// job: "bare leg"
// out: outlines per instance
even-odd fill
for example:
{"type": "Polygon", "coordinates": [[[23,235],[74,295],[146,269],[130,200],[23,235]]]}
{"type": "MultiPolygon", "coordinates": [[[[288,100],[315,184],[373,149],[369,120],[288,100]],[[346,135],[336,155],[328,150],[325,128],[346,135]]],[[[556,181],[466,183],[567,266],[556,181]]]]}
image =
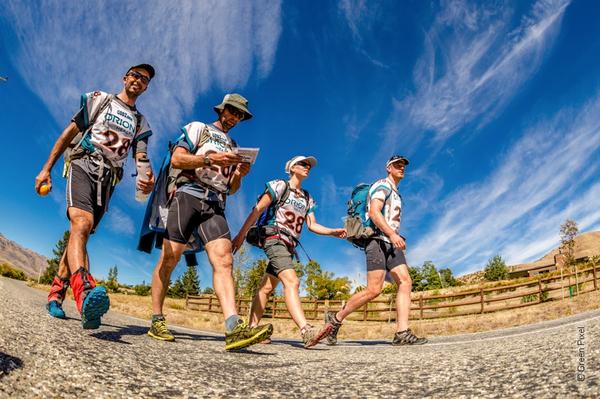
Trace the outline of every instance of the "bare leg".
{"type": "Polygon", "coordinates": [[[398,286],[398,291],[396,297],[396,309],[397,315],[396,319],[397,331],[405,331],[408,327],[408,322],[411,303],[410,297],[412,288],[412,282],[408,270],[407,265],[403,264],[389,271],[398,286]]]}
{"type": "MultiPolygon", "coordinates": [[[[71,273],[69,269],[67,250],[66,248],[60,260],[57,275],[60,279],[66,279],[70,277],[71,273]]],[[[89,270],[89,265],[88,268],[89,270]]]]}
{"type": "Polygon", "coordinates": [[[251,308],[250,317],[250,327],[256,327],[259,323],[262,317],[270,295],[276,287],[279,281],[275,276],[266,273],[262,278],[260,287],[256,295],[254,296],[251,308]]]}
{"type": "Polygon", "coordinates": [[[163,242],[163,246],[159,260],[153,273],[151,293],[152,297],[152,309],[154,315],[162,314],[162,310],[170,279],[171,274],[178,262],[186,245],[165,239],[163,242]]]}
{"type": "Polygon", "coordinates": [[[225,321],[231,316],[237,315],[235,297],[235,286],[233,278],[233,261],[231,240],[222,238],[208,242],[205,247],[210,262],[213,268],[213,287],[220,303],[225,321]]]}
{"type": "Polygon", "coordinates": [[[374,270],[367,272],[367,285],[366,289],[353,295],[347,302],[345,307],[336,314],[336,319],[341,322],[350,314],[354,311],[375,298],[380,294],[385,278],[386,270],[374,270]]]}
{"type": "Polygon", "coordinates": [[[86,247],[89,236],[93,227],[93,215],[89,212],[77,208],[71,207],[68,210],[70,222],[70,236],[66,251],[67,255],[66,262],[71,273],[75,273],[80,267],[85,267],[89,272],[89,267],[88,256],[86,247]]]}
{"type": "Polygon", "coordinates": [[[284,288],[284,296],[287,308],[292,318],[300,330],[301,329],[306,326],[307,322],[303,311],[301,301],[299,295],[299,291],[300,283],[298,278],[294,269],[286,269],[279,273],[278,277],[282,281],[284,288]]]}

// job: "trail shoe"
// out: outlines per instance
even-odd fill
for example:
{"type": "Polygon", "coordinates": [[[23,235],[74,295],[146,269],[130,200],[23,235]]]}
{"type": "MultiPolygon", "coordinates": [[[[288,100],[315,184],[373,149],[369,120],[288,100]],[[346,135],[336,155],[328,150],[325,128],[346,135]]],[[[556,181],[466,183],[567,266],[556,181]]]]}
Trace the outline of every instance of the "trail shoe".
{"type": "Polygon", "coordinates": [[[320,341],[331,332],[332,326],[327,322],[320,330],[313,326],[309,324],[307,324],[302,333],[302,339],[304,344],[304,348],[309,348],[316,345],[320,341]]]}
{"type": "Polygon", "coordinates": [[[261,325],[254,327],[249,327],[245,321],[240,320],[237,326],[231,331],[225,333],[225,350],[232,350],[240,349],[259,343],[270,337],[273,331],[273,327],[271,324],[261,325]]]}
{"type": "Polygon", "coordinates": [[[65,313],[62,308],[60,303],[58,301],[54,300],[47,303],[46,306],[48,313],[53,317],[61,319],[65,319],[66,317],[65,313]]]}
{"type": "Polygon", "coordinates": [[[97,286],[87,293],[83,301],[81,315],[82,325],[84,329],[96,329],[100,327],[101,322],[101,318],[108,310],[110,305],[110,301],[105,287],[101,286],[97,286]]]}
{"type": "Polygon", "coordinates": [[[337,335],[339,330],[342,325],[342,323],[338,321],[335,317],[336,312],[325,312],[325,321],[326,325],[331,325],[330,333],[326,336],[326,344],[331,346],[337,344],[337,335]]]}
{"type": "Polygon", "coordinates": [[[167,328],[165,318],[160,318],[162,319],[157,319],[152,321],[151,327],[148,332],[149,336],[158,340],[169,341],[173,341],[176,339],[167,328]]]}
{"type": "Polygon", "coordinates": [[[423,337],[419,337],[415,336],[413,332],[409,328],[407,330],[396,332],[391,345],[421,345],[426,343],[429,341],[423,337]]]}

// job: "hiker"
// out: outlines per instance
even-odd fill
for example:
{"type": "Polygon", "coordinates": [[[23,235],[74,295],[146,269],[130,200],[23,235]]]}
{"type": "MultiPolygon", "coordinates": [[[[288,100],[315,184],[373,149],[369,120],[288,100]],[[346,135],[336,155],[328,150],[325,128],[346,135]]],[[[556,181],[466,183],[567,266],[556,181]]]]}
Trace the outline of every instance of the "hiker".
{"type": "Polygon", "coordinates": [[[258,224],[253,228],[252,233],[261,237],[252,244],[263,248],[269,262],[257,293],[253,299],[250,317],[250,326],[258,325],[266,306],[269,296],[275,289],[279,281],[283,283],[286,306],[293,320],[300,330],[305,349],[314,346],[329,333],[329,327],[319,329],[307,323],[299,295],[300,283],[294,265],[294,258],[304,222],[310,231],[318,234],[344,238],[346,231],[342,228],[336,229],[325,227],[317,223],[314,213],[316,205],[314,200],[307,191],[302,188],[302,183],[308,176],[311,169],[318,163],[313,156],[295,156],[286,163],[284,171],[290,175],[289,180],[273,180],[266,183],[266,189],[247,218],[240,231],[233,241],[234,252],[240,248],[250,229],[258,220],[258,224]]]}
{"type": "MultiPolygon", "coordinates": [[[[137,109],[135,105],[139,96],[146,91],[156,71],[150,64],[141,64],[130,67],[123,78],[124,88],[116,95],[98,91],[82,94],[81,107],[56,141],[45,164],[35,180],[35,190],[42,196],[52,188],[51,170],[60,156],[64,153],[65,160],[64,175],[67,179],[66,194],[67,216],[70,221],[70,236],[67,247],[61,259],[58,272],[52,283],[47,305],[49,314],[58,318],[65,318],[62,304],[69,284],[72,288],[77,308],[81,315],[83,328],[94,329],[100,326],[102,315],[108,311],[109,300],[105,287],[97,286],[90,272],[89,259],[86,246],[90,235],[94,232],[103,216],[108,210],[108,205],[116,184],[121,180],[125,163],[130,149],[137,163],[141,159],[147,160],[148,139],[152,132],[146,119],[137,109]]],[[[152,192],[154,178],[150,170],[145,178],[138,181],[138,189],[144,193],[152,192]]]]}
{"type": "Polygon", "coordinates": [[[242,178],[250,172],[250,164],[242,161],[242,157],[233,151],[237,146],[228,134],[239,122],[251,119],[252,115],[248,109],[248,101],[239,94],[226,94],[221,104],[213,107],[219,118],[211,124],[192,122],[183,127],[183,136],[175,144],[170,161],[173,168],[182,170],[175,177],[176,191],[170,202],[160,258],[153,273],[152,284],[152,320],[148,335],[158,340],[173,341],[174,337],[168,329],[162,310],[171,274],[180,259],[191,236],[196,231],[204,247],[213,270],[213,286],[220,303],[225,321],[225,350],[238,349],[260,342],[272,334],[272,325],[251,327],[238,316],[235,299],[235,288],[232,271],[232,246],[229,228],[225,216],[225,205],[226,197],[238,191],[242,178]]]}
{"type": "MultiPolygon", "coordinates": [[[[408,321],[411,302],[411,296],[412,283],[409,273],[404,251],[406,247],[405,240],[399,233],[401,217],[402,199],[396,187],[405,176],[405,169],[410,160],[402,156],[396,155],[390,158],[386,165],[387,177],[377,181],[368,187],[368,194],[366,198],[366,219],[372,227],[373,234],[368,238],[361,241],[358,245],[364,248],[366,256],[367,278],[367,288],[353,295],[347,302],[343,309],[337,312],[326,312],[325,321],[332,331],[327,337],[326,341],[328,345],[335,345],[337,341],[337,334],[344,320],[348,315],[375,298],[381,293],[387,271],[399,287],[396,298],[396,332],[392,341],[392,345],[404,345],[423,344],[427,342],[426,338],[417,337],[408,327],[408,321]]],[[[348,228],[349,234],[352,229],[348,228]]]]}

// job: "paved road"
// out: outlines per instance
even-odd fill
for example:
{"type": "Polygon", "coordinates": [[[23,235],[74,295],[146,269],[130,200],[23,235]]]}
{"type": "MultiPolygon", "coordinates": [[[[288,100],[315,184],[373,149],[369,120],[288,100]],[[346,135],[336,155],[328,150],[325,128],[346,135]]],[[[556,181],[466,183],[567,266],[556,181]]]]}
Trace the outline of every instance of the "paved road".
{"type": "Polygon", "coordinates": [[[93,398],[166,397],[395,397],[445,397],[532,397],[599,397],[600,393],[600,333],[600,310],[563,320],[491,333],[473,334],[431,339],[432,343],[421,347],[393,347],[384,341],[350,341],[335,347],[320,345],[311,350],[304,350],[298,341],[277,340],[271,345],[258,345],[244,352],[226,353],[222,335],[175,328],[176,343],[157,342],[146,336],[148,322],[109,311],[100,330],[82,331],[73,301],[66,303],[67,314],[75,317],[62,322],[47,316],[44,309],[45,294],[14,280],[0,278],[0,397],[68,397],[84,396],[93,398]],[[583,327],[584,368],[583,381],[577,381],[579,327],[583,327]]]}

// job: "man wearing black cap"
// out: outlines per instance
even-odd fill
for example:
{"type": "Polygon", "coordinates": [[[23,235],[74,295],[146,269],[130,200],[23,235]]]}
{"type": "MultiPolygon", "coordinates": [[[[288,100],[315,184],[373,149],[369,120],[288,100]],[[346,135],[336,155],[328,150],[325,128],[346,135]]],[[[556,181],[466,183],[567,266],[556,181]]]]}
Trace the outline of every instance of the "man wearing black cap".
{"type": "Polygon", "coordinates": [[[402,156],[396,155],[390,158],[386,165],[388,176],[373,183],[370,188],[368,195],[367,218],[374,224],[376,233],[367,242],[365,248],[367,272],[367,285],[366,289],[353,295],[348,301],[343,309],[338,312],[326,312],[325,321],[331,327],[331,332],[327,338],[327,343],[334,346],[337,342],[337,334],[345,318],[351,313],[375,298],[381,293],[387,272],[388,271],[398,286],[396,301],[396,333],[392,341],[392,345],[409,345],[426,343],[427,339],[415,336],[408,326],[408,320],[411,303],[410,297],[412,285],[404,252],[406,245],[403,237],[399,235],[401,216],[402,200],[397,188],[405,173],[405,169],[410,160],[402,156]]]}
{"type": "MultiPolygon", "coordinates": [[[[109,309],[109,299],[105,288],[97,286],[90,272],[89,260],[86,247],[89,237],[94,231],[106,211],[115,186],[121,179],[130,148],[136,161],[146,157],[148,139],[152,132],[146,119],[135,107],[136,100],[146,90],[156,71],[150,64],[141,64],[130,67],[123,78],[124,87],[118,94],[114,95],[99,91],[83,94],[81,98],[81,107],[55,143],[45,164],[35,180],[35,190],[41,195],[47,194],[52,188],[51,169],[64,152],[65,162],[64,175],[67,179],[67,216],[70,221],[70,238],[49,294],[47,308],[51,316],[65,318],[62,303],[69,285],[72,287],[74,298],[81,316],[83,328],[94,329],[100,326],[102,317],[109,309]]],[[[155,182],[151,171],[137,183],[143,193],[150,193],[155,182]]]]}
{"type": "Polygon", "coordinates": [[[152,301],[153,313],[151,325],[148,335],[158,340],[171,341],[175,339],[168,329],[162,310],[171,275],[192,235],[196,232],[206,251],[213,270],[213,287],[220,303],[225,322],[225,350],[239,349],[258,343],[271,335],[273,327],[269,324],[252,328],[236,314],[235,287],[232,273],[233,264],[231,235],[225,216],[226,197],[235,193],[239,188],[243,177],[249,173],[250,167],[235,150],[236,144],[228,134],[239,122],[251,119],[252,115],[248,109],[248,102],[241,94],[226,94],[221,103],[213,108],[218,116],[216,121],[210,124],[191,122],[182,128],[183,133],[172,151],[171,167],[180,170],[175,176],[176,193],[170,202],[161,254],[152,277],[152,301]]]}

